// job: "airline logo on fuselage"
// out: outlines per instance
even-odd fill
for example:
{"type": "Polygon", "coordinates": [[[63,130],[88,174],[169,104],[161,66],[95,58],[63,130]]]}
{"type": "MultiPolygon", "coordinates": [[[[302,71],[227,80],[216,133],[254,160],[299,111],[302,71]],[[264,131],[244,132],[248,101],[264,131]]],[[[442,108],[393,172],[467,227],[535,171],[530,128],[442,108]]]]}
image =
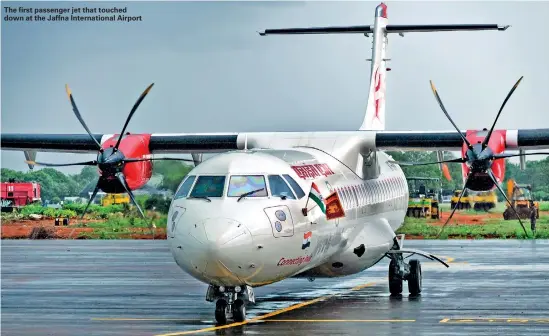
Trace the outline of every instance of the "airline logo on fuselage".
{"type": "Polygon", "coordinates": [[[296,265],[298,266],[305,263],[309,263],[310,262],[312,257],[309,255],[305,256],[301,256],[296,258],[289,259],[283,258],[281,258],[277,264],[277,266],[287,266],[296,265]]]}
{"type": "Polygon", "coordinates": [[[312,179],[323,176],[325,177],[336,174],[331,170],[327,164],[307,164],[309,165],[291,166],[291,167],[301,179],[312,179]]]}

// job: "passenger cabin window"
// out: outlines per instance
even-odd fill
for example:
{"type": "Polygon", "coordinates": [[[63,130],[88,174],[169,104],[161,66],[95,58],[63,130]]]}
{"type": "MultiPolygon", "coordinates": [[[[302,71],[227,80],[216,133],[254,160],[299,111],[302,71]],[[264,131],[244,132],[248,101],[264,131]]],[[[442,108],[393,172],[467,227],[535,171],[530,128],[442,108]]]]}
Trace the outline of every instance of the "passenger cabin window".
{"type": "Polygon", "coordinates": [[[288,185],[280,175],[269,175],[268,177],[271,193],[272,196],[276,197],[280,197],[284,196],[288,199],[295,199],[295,197],[292,191],[288,185]]]}
{"type": "Polygon", "coordinates": [[[345,209],[347,208],[346,203],[346,198],[344,197],[343,190],[340,188],[336,188],[336,191],[339,197],[339,198],[341,201],[344,208],[345,209]]]}
{"type": "Polygon", "coordinates": [[[289,175],[285,174],[283,176],[290,185],[294,191],[297,197],[297,199],[300,199],[305,196],[305,193],[296,181],[289,175]]]}
{"type": "Polygon", "coordinates": [[[225,176],[199,176],[189,197],[222,197],[226,178],[225,176]]]}
{"type": "Polygon", "coordinates": [[[351,207],[351,199],[346,186],[342,187],[342,191],[341,189],[344,199],[344,206],[346,209],[350,209],[351,207]]]}
{"type": "Polygon", "coordinates": [[[196,178],[196,176],[192,175],[190,175],[182,182],[179,188],[176,192],[174,196],[174,199],[178,199],[187,197],[192,185],[194,182],[196,178]]]}
{"type": "Polygon", "coordinates": [[[232,197],[239,197],[243,194],[257,191],[246,196],[248,197],[267,197],[267,189],[264,176],[260,175],[235,175],[230,178],[228,189],[227,196],[232,197]]]}

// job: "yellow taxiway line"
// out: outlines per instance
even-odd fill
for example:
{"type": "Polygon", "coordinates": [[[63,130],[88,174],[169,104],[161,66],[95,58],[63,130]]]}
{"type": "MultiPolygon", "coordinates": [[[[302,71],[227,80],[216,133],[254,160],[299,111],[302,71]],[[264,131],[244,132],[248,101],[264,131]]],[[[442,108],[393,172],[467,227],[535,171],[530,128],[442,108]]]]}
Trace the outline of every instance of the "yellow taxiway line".
{"type": "MultiPolygon", "coordinates": [[[[259,321],[266,321],[268,318],[284,313],[304,307],[319,302],[324,301],[335,296],[343,294],[344,293],[338,293],[324,296],[314,299],[300,303],[292,305],[288,307],[279,309],[270,313],[249,319],[245,321],[241,322],[237,322],[225,325],[219,326],[214,326],[197,330],[186,331],[162,334],[155,335],[157,336],[174,336],[185,335],[218,330],[236,327],[259,321]]],[[[372,286],[376,283],[371,282],[365,284],[353,287],[350,291],[356,291],[366,287],[372,286]]]]}

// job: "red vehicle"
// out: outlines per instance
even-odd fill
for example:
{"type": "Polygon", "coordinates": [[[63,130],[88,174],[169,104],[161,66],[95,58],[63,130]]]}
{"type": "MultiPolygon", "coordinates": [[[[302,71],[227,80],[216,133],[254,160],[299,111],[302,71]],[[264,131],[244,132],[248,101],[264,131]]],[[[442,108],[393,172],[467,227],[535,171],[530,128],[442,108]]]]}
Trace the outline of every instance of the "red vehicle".
{"type": "Polygon", "coordinates": [[[8,182],[1,182],[1,190],[0,197],[2,205],[2,209],[13,210],[13,208],[20,207],[36,202],[41,202],[40,189],[40,184],[35,182],[8,182]]]}

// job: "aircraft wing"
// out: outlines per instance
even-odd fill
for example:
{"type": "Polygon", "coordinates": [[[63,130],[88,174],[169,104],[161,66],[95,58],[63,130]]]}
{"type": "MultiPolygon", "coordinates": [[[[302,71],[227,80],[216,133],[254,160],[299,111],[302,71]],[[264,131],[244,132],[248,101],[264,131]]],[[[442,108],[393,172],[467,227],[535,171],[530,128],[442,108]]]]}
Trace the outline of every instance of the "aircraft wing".
{"type": "MultiPolygon", "coordinates": [[[[315,147],[330,152],[336,149],[339,145],[351,139],[361,142],[363,149],[395,150],[406,151],[414,150],[433,151],[441,150],[456,151],[461,150],[463,143],[459,134],[455,131],[328,131],[324,132],[262,132],[240,133],[190,133],[170,134],[164,133],[150,134],[149,149],[151,154],[166,153],[184,154],[189,153],[213,153],[248,148],[285,148],[297,146],[306,146],[315,147]]],[[[1,133],[1,150],[48,152],[97,153],[97,147],[94,140],[87,134],[37,134],[1,133]]],[[[522,129],[505,131],[506,150],[516,150],[549,149],[549,128],[543,129],[522,129]]],[[[102,144],[117,134],[93,134],[94,138],[102,144]]],[[[464,136],[467,131],[461,131],[464,136]]]]}

